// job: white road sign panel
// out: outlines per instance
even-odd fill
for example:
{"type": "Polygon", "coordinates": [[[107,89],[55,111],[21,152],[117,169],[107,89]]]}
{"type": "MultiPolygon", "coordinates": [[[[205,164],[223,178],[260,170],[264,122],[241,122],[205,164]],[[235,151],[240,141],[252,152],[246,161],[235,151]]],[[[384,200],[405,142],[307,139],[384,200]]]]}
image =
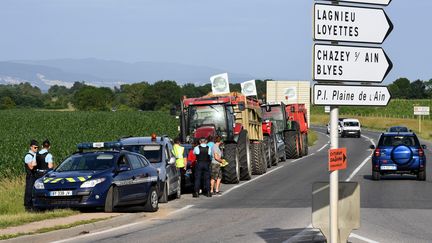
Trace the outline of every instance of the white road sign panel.
{"type": "Polygon", "coordinates": [[[371,82],[382,82],[393,66],[390,60],[383,50],[383,48],[367,47],[339,46],[315,44],[314,48],[313,79],[319,81],[348,81],[371,82]]]}
{"type": "Polygon", "coordinates": [[[426,116],[430,115],[430,107],[424,106],[415,106],[414,109],[414,115],[424,115],[426,116]]]}
{"type": "MultiPolygon", "coordinates": [[[[391,0],[339,0],[339,2],[345,2],[358,3],[371,4],[382,5],[386,6],[390,4],[391,0]]],[[[335,1],[333,0],[328,0],[331,1],[335,1]]]]}
{"type": "Polygon", "coordinates": [[[356,42],[381,44],[391,32],[393,28],[393,26],[383,9],[368,8],[360,7],[352,7],[318,4],[314,4],[314,40],[331,41],[356,42]]]}
{"type": "Polygon", "coordinates": [[[321,105],[344,106],[387,106],[391,98],[390,94],[386,86],[362,86],[346,85],[348,86],[340,85],[325,85],[318,84],[314,85],[313,100],[315,105],[321,105]]]}

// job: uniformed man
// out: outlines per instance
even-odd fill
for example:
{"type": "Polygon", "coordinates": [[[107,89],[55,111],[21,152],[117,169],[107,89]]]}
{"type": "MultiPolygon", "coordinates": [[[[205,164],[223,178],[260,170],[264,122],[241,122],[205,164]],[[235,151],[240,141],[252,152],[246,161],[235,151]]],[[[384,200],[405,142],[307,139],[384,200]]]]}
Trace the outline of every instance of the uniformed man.
{"type": "Polygon", "coordinates": [[[51,153],[49,152],[50,146],[50,142],[47,138],[42,144],[43,149],[39,151],[36,156],[36,160],[37,164],[35,174],[36,179],[40,178],[48,172],[48,170],[52,169],[53,167],[53,157],[51,153]]]}
{"type": "Polygon", "coordinates": [[[32,199],[32,190],[35,180],[35,171],[37,164],[36,159],[36,155],[38,148],[38,144],[36,140],[31,140],[30,143],[30,148],[27,154],[25,155],[24,160],[24,165],[26,173],[26,181],[24,199],[24,206],[26,210],[27,211],[31,211],[33,206],[32,199]]]}
{"type": "Polygon", "coordinates": [[[201,138],[199,142],[200,142],[200,145],[196,146],[194,149],[194,154],[196,155],[197,159],[195,173],[195,181],[193,197],[199,197],[199,191],[201,187],[201,178],[203,178],[204,187],[204,191],[206,191],[206,195],[207,197],[211,197],[212,195],[210,191],[210,165],[211,161],[210,157],[211,155],[211,151],[207,145],[206,140],[205,138],[201,138]]]}

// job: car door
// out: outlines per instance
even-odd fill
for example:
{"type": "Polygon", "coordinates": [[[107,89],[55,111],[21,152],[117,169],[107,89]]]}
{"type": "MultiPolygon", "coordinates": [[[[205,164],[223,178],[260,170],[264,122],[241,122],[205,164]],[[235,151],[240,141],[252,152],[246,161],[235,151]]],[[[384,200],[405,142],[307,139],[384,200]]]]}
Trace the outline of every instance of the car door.
{"type": "Polygon", "coordinates": [[[118,205],[122,205],[129,204],[133,199],[133,186],[134,188],[133,182],[135,178],[134,171],[133,171],[128,158],[125,154],[120,155],[116,165],[117,169],[116,175],[114,179],[114,183],[116,186],[118,195],[118,205]]]}
{"type": "Polygon", "coordinates": [[[147,193],[145,193],[149,191],[149,185],[151,174],[145,169],[145,165],[143,160],[139,157],[141,156],[137,154],[128,154],[128,157],[134,173],[132,192],[133,196],[133,201],[137,203],[143,201],[146,197],[147,193]]]}

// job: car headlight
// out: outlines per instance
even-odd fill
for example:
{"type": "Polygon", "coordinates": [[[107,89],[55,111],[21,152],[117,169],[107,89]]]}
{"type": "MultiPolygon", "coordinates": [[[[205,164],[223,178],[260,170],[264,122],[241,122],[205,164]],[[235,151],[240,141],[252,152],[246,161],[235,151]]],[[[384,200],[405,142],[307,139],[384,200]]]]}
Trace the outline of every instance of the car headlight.
{"type": "Polygon", "coordinates": [[[99,179],[95,179],[89,180],[83,183],[80,187],[81,188],[92,188],[98,184],[103,182],[104,180],[105,182],[105,178],[97,178],[99,179]]]}
{"type": "Polygon", "coordinates": [[[41,190],[42,189],[46,189],[44,187],[44,183],[42,181],[38,180],[34,183],[34,188],[37,189],[41,190]]]}

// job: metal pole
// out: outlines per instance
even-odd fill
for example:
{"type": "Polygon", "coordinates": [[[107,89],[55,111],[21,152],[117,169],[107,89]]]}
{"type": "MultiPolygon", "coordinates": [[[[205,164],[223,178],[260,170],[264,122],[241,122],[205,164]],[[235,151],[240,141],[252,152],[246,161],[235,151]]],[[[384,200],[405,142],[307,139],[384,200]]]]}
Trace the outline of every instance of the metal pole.
{"type": "MultiPolygon", "coordinates": [[[[339,243],[338,213],[338,170],[330,172],[330,243],[339,243]]],[[[330,113],[330,124],[331,128],[330,133],[330,140],[331,144],[329,148],[334,149],[339,147],[338,142],[338,128],[339,110],[339,106],[332,106],[330,113]]]]}
{"type": "Polygon", "coordinates": [[[419,117],[419,135],[421,132],[421,120],[422,116],[421,115],[417,116],[419,117]]]}

